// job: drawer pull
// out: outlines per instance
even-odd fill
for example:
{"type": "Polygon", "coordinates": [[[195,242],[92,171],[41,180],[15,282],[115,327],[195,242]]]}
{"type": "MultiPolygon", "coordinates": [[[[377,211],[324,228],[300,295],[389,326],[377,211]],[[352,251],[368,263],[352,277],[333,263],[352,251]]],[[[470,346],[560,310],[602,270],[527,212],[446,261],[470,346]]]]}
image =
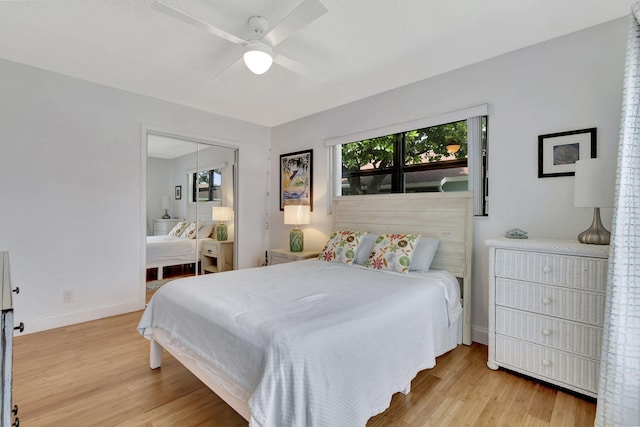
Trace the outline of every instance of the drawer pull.
{"type": "Polygon", "coordinates": [[[545,359],[543,360],[542,361],[542,365],[547,367],[551,365],[551,362],[549,360],[545,359]]]}
{"type": "Polygon", "coordinates": [[[209,253],[212,253],[212,250],[211,249],[207,249],[208,254],[209,253]]]}
{"type": "Polygon", "coordinates": [[[549,273],[551,271],[551,267],[548,266],[544,266],[542,269],[543,272],[545,273],[549,273]]]}
{"type": "Polygon", "coordinates": [[[551,330],[547,329],[543,329],[542,332],[543,335],[546,336],[550,336],[551,334],[551,330]]]}
{"type": "Polygon", "coordinates": [[[546,297],[542,298],[542,303],[546,305],[550,304],[551,303],[551,299],[546,297]]]}

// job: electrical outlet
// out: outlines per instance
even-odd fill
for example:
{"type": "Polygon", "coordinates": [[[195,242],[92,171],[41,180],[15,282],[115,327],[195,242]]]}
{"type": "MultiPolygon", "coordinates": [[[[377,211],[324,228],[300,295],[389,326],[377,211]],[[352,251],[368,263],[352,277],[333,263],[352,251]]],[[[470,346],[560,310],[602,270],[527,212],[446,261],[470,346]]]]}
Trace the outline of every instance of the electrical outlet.
{"type": "Polygon", "coordinates": [[[67,290],[63,291],[63,302],[66,303],[73,303],[75,299],[75,292],[72,290],[67,290]]]}

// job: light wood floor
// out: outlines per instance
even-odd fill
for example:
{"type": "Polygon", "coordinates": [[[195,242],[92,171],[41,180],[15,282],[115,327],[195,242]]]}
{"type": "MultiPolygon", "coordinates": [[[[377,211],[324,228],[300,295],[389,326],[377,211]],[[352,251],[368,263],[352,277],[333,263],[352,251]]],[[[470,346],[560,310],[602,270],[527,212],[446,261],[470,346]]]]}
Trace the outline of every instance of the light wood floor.
{"type": "MultiPolygon", "coordinates": [[[[14,350],[14,402],[18,404],[20,423],[24,426],[225,426],[248,426],[246,422],[173,358],[165,352],[162,367],[156,371],[148,368],[149,344],[135,330],[141,311],[15,338],[14,350]]],[[[461,346],[438,359],[436,368],[421,372],[412,383],[412,392],[406,396],[396,393],[388,410],[369,421],[368,427],[395,426],[412,426],[593,426],[596,404],[503,371],[491,371],[486,367],[487,347],[475,343],[472,347],[461,346]]]]}

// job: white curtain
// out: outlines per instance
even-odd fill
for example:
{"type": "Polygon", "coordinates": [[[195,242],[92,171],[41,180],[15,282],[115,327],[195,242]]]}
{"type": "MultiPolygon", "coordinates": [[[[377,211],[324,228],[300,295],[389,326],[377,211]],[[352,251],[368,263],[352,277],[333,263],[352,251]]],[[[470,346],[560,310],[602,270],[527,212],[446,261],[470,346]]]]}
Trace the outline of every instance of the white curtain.
{"type": "Polygon", "coordinates": [[[640,3],[636,3],[632,8],[627,46],[620,139],[619,144],[615,196],[606,301],[603,344],[595,426],[640,426],[640,420],[640,23],[640,3]]]}

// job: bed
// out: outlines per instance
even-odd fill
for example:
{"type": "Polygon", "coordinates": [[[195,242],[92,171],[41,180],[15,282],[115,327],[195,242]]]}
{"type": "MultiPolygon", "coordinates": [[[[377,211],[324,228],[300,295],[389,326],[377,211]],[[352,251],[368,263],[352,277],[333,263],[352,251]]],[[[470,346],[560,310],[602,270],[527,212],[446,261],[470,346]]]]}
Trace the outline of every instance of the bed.
{"type": "Polygon", "coordinates": [[[419,371],[433,367],[437,356],[454,348],[459,341],[470,343],[469,314],[472,220],[470,193],[365,196],[353,196],[335,199],[333,212],[335,229],[364,230],[374,233],[416,233],[441,239],[430,271],[405,274],[378,271],[358,265],[311,260],[171,281],[154,295],[139,324],[139,332],[150,340],[150,366],[159,368],[163,348],[169,352],[254,426],[276,426],[365,425],[368,418],[385,410],[395,392],[409,393],[411,381],[419,371]]]}
{"type": "Polygon", "coordinates": [[[157,279],[159,280],[163,279],[163,267],[170,266],[197,263],[202,249],[202,243],[206,240],[212,240],[210,237],[204,238],[194,239],[165,235],[157,236],[146,236],[146,268],[158,268],[157,279]]]}
{"type": "Polygon", "coordinates": [[[202,249],[202,245],[205,240],[211,240],[210,236],[215,226],[209,221],[193,221],[188,220],[182,220],[188,224],[195,223],[201,226],[192,233],[194,238],[181,237],[169,235],[146,236],[146,269],[157,268],[157,280],[163,279],[163,267],[178,265],[197,263],[202,249]]]}

